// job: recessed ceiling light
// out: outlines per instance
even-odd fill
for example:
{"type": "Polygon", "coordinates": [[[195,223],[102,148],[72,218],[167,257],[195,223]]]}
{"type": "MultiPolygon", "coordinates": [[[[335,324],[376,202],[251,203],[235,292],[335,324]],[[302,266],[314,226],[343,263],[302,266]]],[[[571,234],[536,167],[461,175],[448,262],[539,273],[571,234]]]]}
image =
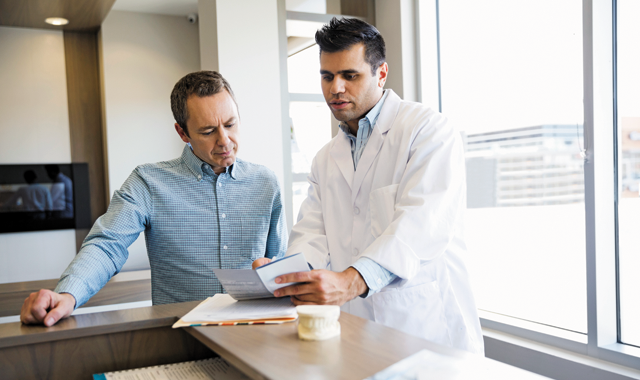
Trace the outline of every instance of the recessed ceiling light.
{"type": "Polygon", "coordinates": [[[59,17],[53,17],[45,19],[47,20],[44,21],[49,24],[59,26],[68,24],[69,22],[67,19],[59,17]]]}

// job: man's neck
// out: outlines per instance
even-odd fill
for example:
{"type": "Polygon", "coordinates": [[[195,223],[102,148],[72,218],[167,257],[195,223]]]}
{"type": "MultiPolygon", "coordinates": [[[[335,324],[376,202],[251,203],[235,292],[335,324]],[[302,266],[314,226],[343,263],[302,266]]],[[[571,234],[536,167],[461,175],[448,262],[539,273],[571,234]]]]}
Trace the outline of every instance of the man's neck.
{"type": "Polygon", "coordinates": [[[376,102],[370,107],[369,107],[367,111],[359,117],[348,121],[346,123],[349,129],[350,133],[356,137],[359,129],[359,121],[364,118],[365,118],[368,113],[373,109],[380,100],[382,97],[384,93],[384,91],[382,91],[376,102]]]}

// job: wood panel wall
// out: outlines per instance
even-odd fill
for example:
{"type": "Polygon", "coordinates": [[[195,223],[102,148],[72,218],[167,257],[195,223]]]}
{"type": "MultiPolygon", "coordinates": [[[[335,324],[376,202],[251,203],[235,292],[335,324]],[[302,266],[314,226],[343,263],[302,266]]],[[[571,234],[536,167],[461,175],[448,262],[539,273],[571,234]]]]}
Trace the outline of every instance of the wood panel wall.
{"type": "Polygon", "coordinates": [[[211,358],[218,356],[189,334],[183,329],[176,329],[167,326],[156,328],[151,328],[70,339],[63,339],[0,349],[0,379],[62,379],[91,379],[93,374],[159,365],[211,358]]]}
{"type": "MultiPolygon", "coordinates": [[[[72,162],[88,162],[89,171],[91,204],[91,215],[92,223],[101,215],[106,212],[108,201],[106,174],[106,169],[104,129],[102,111],[102,95],[99,64],[99,45],[97,32],[71,32],[65,31],[63,34],[65,53],[71,151],[72,162]]],[[[77,249],[86,236],[89,230],[76,230],[77,249]]]]}
{"type": "Polygon", "coordinates": [[[365,18],[368,23],[375,25],[375,0],[340,0],[340,6],[341,14],[344,15],[356,16],[365,18]]]}

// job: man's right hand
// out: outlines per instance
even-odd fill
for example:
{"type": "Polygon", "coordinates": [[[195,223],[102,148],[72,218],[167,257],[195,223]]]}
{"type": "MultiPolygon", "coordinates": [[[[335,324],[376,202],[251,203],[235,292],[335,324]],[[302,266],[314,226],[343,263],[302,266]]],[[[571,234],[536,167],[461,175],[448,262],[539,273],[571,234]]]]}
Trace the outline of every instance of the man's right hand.
{"type": "Polygon", "coordinates": [[[74,310],[76,302],[74,296],[68,293],[56,293],[50,290],[43,289],[38,292],[32,293],[25,300],[21,310],[20,320],[24,324],[36,324],[43,323],[48,327],[53,325],[61,319],[68,317],[74,310]]]}

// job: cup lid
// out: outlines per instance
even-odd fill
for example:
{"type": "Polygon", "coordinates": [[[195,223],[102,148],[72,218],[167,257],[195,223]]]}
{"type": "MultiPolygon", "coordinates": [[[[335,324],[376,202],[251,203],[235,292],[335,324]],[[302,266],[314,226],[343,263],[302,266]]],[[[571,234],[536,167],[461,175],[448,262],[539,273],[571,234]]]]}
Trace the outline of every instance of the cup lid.
{"type": "Polygon", "coordinates": [[[322,317],[333,317],[337,318],[340,314],[340,307],[336,305],[301,305],[295,307],[299,316],[322,317]]]}

